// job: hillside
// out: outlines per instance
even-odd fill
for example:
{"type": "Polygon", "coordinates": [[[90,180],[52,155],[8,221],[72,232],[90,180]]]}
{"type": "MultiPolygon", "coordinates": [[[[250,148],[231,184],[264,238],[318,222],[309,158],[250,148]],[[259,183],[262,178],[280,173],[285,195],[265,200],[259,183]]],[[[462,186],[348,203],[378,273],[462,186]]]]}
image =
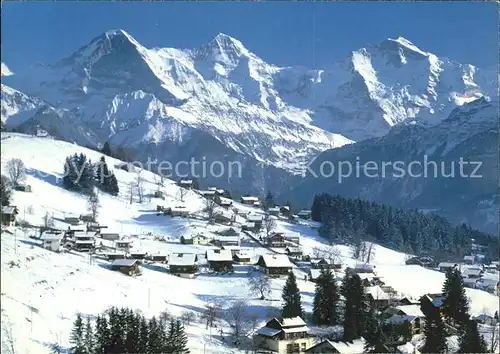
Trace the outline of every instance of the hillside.
{"type": "MultiPolygon", "coordinates": [[[[147,316],[158,315],[160,311],[168,310],[172,315],[181,315],[185,310],[200,315],[205,305],[211,302],[223,302],[227,308],[235,299],[245,299],[248,303],[248,310],[257,320],[259,327],[267,319],[276,314],[281,305],[281,293],[285,279],[272,279],[271,284],[272,292],[269,299],[262,301],[250,293],[247,281],[248,265],[236,265],[234,274],[214,274],[204,270],[195,279],[183,279],[170,275],[164,265],[144,266],[142,275],[136,279],[108,270],[108,262],[79,252],[57,253],[42,249],[36,240],[29,238],[36,231],[28,230],[25,234],[20,228],[10,228],[11,233],[2,232],[2,275],[1,285],[2,307],[2,338],[11,330],[17,352],[29,354],[49,353],[49,345],[56,342],[67,348],[71,325],[77,311],[87,315],[94,315],[110,306],[127,306],[139,309],[147,316]]],[[[192,191],[186,195],[183,203],[179,199],[179,188],[172,180],[165,180],[163,189],[165,200],[146,197],[142,204],[136,199],[130,204],[127,195],[127,185],[136,178],[136,174],[115,168],[121,161],[106,157],[108,167],[113,168],[119,182],[120,194],[116,197],[100,193],[101,206],[98,221],[108,227],[108,231],[132,236],[133,248],[150,253],[195,252],[201,255],[214,246],[182,245],[179,237],[216,231],[220,226],[208,224],[202,220],[157,216],[155,209],[158,204],[174,206],[181,204],[194,214],[199,215],[204,207],[204,198],[192,191]],[[165,237],[165,242],[156,241],[154,236],[165,237]]],[[[65,216],[87,213],[86,200],[83,196],[62,189],[58,181],[62,175],[65,158],[74,153],[83,153],[94,161],[100,159],[101,153],[69,143],[52,139],[2,132],[2,171],[10,158],[21,158],[28,168],[27,184],[32,185],[32,192],[14,192],[12,203],[20,209],[20,218],[39,226],[46,212],[56,218],[56,227],[68,228],[61,220],[65,216]]],[[[416,266],[404,266],[406,255],[376,245],[371,262],[387,283],[406,296],[418,297],[426,293],[440,291],[444,278],[443,273],[416,266]]],[[[222,329],[226,337],[230,330],[228,323],[221,321],[218,328],[209,332],[202,321],[195,320],[187,328],[191,353],[240,353],[220,337],[218,329],[222,329]]],[[[293,223],[280,219],[277,223],[277,231],[291,232],[300,235],[301,250],[310,255],[315,248],[326,246],[325,241],[318,236],[313,222],[293,223]]],[[[498,310],[498,297],[477,289],[466,289],[471,301],[471,314],[476,315],[482,313],[492,314],[498,310]]],[[[304,280],[304,269],[294,266],[305,310],[311,312],[314,293],[314,283],[304,280]]],[[[256,257],[273,251],[261,246],[245,234],[241,248],[256,257]]],[[[157,189],[154,174],[143,170],[145,192],[149,194],[157,189]]],[[[339,246],[343,267],[356,264],[348,246],[339,246]]],[[[238,209],[261,213],[257,209],[234,202],[238,209]]]]}

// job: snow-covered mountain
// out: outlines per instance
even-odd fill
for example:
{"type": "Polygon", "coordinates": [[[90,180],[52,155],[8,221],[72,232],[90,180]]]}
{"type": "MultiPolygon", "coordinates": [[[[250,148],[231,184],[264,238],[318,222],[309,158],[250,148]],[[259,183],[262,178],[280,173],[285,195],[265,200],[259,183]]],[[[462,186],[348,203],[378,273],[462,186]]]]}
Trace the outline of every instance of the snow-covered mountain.
{"type": "MultiPolygon", "coordinates": [[[[123,30],[112,30],[101,35],[69,56],[53,64],[37,64],[25,72],[3,77],[4,83],[30,96],[40,98],[55,108],[70,110],[79,121],[94,132],[101,143],[108,140],[115,144],[135,148],[140,156],[156,151],[153,158],[164,159],[162,151],[181,145],[194,134],[207,134],[224,146],[228,155],[237,154],[290,171],[297,171],[300,161],[316,155],[322,151],[365,139],[383,136],[396,124],[411,122],[432,125],[444,119],[454,108],[479,97],[496,94],[494,73],[480,70],[473,66],[460,64],[421,50],[404,38],[392,39],[350,53],[344,61],[316,71],[300,67],[280,67],[267,63],[249,50],[239,41],[224,34],[218,35],[210,42],[196,49],[146,48],[123,30]]],[[[206,146],[204,150],[210,152],[212,147],[206,146]]]]}
{"type": "Polygon", "coordinates": [[[295,205],[310,206],[314,194],[323,192],[361,198],[405,208],[416,208],[441,214],[454,223],[467,222],[479,229],[493,233],[498,231],[498,209],[500,202],[498,191],[498,172],[499,110],[498,103],[482,98],[453,110],[448,118],[433,127],[423,127],[415,124],[395,127],[384,137],[371,139],[337,149],[333,149],[323,153],[312,163],[308,172],[295,188],[280,197],[284,200],[291,200],[295,205]],[[322,175],[320,166],[326,162],[336,167],[344,163],[342,179],[338,168],[332,176],[329,169],[322,175]],[[348,177],[347,162],[351,162],[352,172],[348,177]],[[363,173],[365,164],[372,164],[367,173],[363,173]],[[397,161],[403,172],[399,172],[396,166],[397,161]],[[360,165],[359,174],[356,169],[356,162],[360,165]],[[467,162],[460,168],[460,160],[467,162]]]}

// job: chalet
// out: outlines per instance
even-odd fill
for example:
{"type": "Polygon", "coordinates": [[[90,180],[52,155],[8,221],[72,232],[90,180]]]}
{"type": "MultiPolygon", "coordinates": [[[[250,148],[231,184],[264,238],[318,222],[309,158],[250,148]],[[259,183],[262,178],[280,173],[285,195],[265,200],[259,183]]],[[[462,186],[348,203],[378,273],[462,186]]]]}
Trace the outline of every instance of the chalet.
{"type": "Polygon", "coordinates": [[[409,305],[401,305],[387,308],[384,313],[391,316],[386,320],[387,323],[396,324],[400,324],[406,322],[410,324],[413,336],[414,335],[422,333],[425,319],[425,317],[421,310],[419,305],[415,304],[409,305]]]}
{"type": "Polygon", "coordinates": [[[497,324],[497,320],[493,317],[489,315],[482,313],[484,314],[481,314],[472,318],[472,319],[478,323],[494,326],[497,324]]]}
{"type": "Polygon", "coordinates": [[[263,221],[262,215],[258,214],[251,214],[247,215],[247,221],[255,224],[255,228],[259,229],[262,227],[263,221]]]}
{"type": "Polygon", "coordinates": [[[307,220],[311,218],[311,212],[312,211],[303,209],[304,210],[299,211],[299,214],[298,212],[297,216],[302,219],[307,220]]]}
{"type": "Polygon", "coordinates": [[[80,217],[72,216],[68,216],[64,218],[64,222],[68,224],[73,225],[75,226],[80,224],[80,217]]]}
{"type": "Polygon", "coordinates": [[[23,184],[18,184],[13,188],[17,191],[28,192],[32,192],[32,188],[31,185],[23,184]]]}
{"type": "Polygon", "coordinates": [[[59,252],[61,244],[62,236],[63,235],[53,234],[43,234],[40,239],[42,240],[42,244],[43,248],[56,252],[59,252]]]}
{"type": "Polygon", "coordinates": [[[238,236],[224,236],[218,235],[214,240],[214,245],[219,247],[230,246],[240,246],[240,237],[238,236]]]}
{"type": "MultiPolygon", "coordinates": [[[[380,279],[373,273],[357,273],[357,274],[361,280],[363,286],[370,286],[381,285],[380,279]]],[[[351,268],[347,268],[347,271],[351,271],[351,268]]]]}
{"type": "Polygon", "coordinates": [[[314,345],[306,350],[305,353],[309,354],[310,353],[342,353],[357,354],[366,352],[364,349],[366,340],[362,337],[351,342],[330,341],[332,340],[325,339],[314,345]]]}
{"type": "Polygon", "coordinates": [[[391,301],[391,296],[385,292],[384,292],[380,286],[376,285],[375,286],[371,286],[367,287],[364,288],[365,293],[370,301],[374,304],[376,308],[381,309],[389,305],[390,299],[391,301]]]}
{"type": "Polygon", "coordinates": [[[132,246],[133,240],[129,239],[123,239],[121,240],[115,240],[114,245],[115,249],[118,251],[129,252],[132,246]]]}
{"type": "Polygon", "coordinates": [[[210,237],[207,236],[202,234],[197,234],[199,235],[189,236],[181,236],[180,241],[183,244],[189,244],[204,245],[208,245],[210,242],[210,237]]]}
{"type": "Polygon", "coordinates": [[[471,265],[475,263],[475,257],[471,255],[467,255],[465,256],[464,256],[463,260],[464,264],[466,264],[471,265]]]}
{"type": "Polygon", "coordinates": [[[86,231],[89,232],[100,232],[101,228],[106,228],[106,226],[100,226],[99,223],[91,221],[92,222],[88,222],[86,226],[86,231]]]}
{"type": "Polygon", "coordinates": [[[180,186],[187,189],[191,189],[193,186],[193,181],[191,180],[183,179],[179,181],[179,186],[180,186]]]}
{"type": "Polygon", "coordinates": [[[280,211],[279,207],[272,207],[267,210],[267,211],[269,215],[275,216],[279,216],[280,212],[280,211]]]}
{"type": "Polygon", "coordinates": [[[133,259],[117,259],[111,262],[111,269],[117,271],[119,271],[127,275],[133,276],[134,275],[140,275],[141,273],[140,266],[141,262],[139,260],[133,259]]]}
{"type": "Polygon", "coordinates": [[[493,261],[489,263],[491,264],[489,265],[495,266],[497,270],[500,270],[500,261],[493,261]]]}
{"type": "Polygon", "coordinates": [[[393,287],[388,285],[382,285],[384,284],[380,285],[379,285],[382,290],[386,293],[390,295],[393,299],[397,297],[398,293],[397,292],[393,287]]]}
{"type": "Polygon", "coordinates": [[[475,279],[477,279],[481,277],[484,272],[481,268],[477,268],[475,267],[473,268],[466,268],[462,270],[462,274],[464,278],[475,279]]]}
{"type": "Polygon", "coordinates": [[[225,250],[230,251],[233,257],[241,252],[241,250],[240,246],[229,246],[225,245],[227,246],[221,246],[222,250],[225,250]]]}
{"type": "Polygon", "coordinates": [[[240,198],[240,202],[243,204],[248,205],[253,205],[259,201],[258,197],[250,196],[244,196],[240,198]]]}
{"type": "Polygon", "coordinates": [[[317,258],[315,259],[310,259],[311,266],[316,269],[324,268],[337,269],[341,269],[343,265],[339,262],[335,262],[335,261],[324,258],[317,258]]]}
{"type": "Polygon", "coordinates": [[[167,263],[167,259],[168,259],[167,255],[162,254],[158,253],[156,254],[148,254],[148,257],[147,257],[150,261],[162,263],[167,263]]]}
{"type": "MultiPolygon", "coordinates": [[[[475,283],[475,287],[482,290],[492,293],[495,293],[495,290],[500,289],[500,282],[498,281],[498,277],[496,278],[485,278],[483,277],[479,279],[471,279],[476,281],[475,283]]],[[[467,279],[464,279],[464,283],[465,281],[467,279]]]]}
{"type": "Polygon", "coordinates": [[[302,250],[298,247],[293,247],[287,246],[289,247],[286,247],[285,251],[288,256],[291,257],[297,258],[302,256],[302,250]]]}
{"type": "Polygon", "coordinates": [[[274,353],[300,353],[305,351],[313,342],[314,338],[309,336],[309,330],[305,322],[299,317],[295,317],[291,318],[274,318],[267,322],[265,326],[257,330],[254,342],[256,344],[257,348],[270,351],[274,353]]]}
{"type": "Polygon", "coordinates": [[[267,244],[269,247],[273,247],[277,248],[286,247],[286,245],[285,238],[283,233],[272,233],[266,240],[267,244]]]}
{"type": "Polygon", "coordinates": [[[441,272],[448,272],[446,271],[451,270],[454,268],[459,266],[455,263],[447,262],[442,262],[438,264],[438,267],[441,272]]]}
{"type": "Polygon", "coordinates": [[[417,300],[407,297],[403,297],[398,301],[399,303],[399,305],[416,305],[420,306],[420,302],[421,301],[417,300]]]}
{"type": "Polygon", "coordinates": [[[291,215],[291,211],[289,206],[281,206],[279,209],[280,213],[284,216],[286,217],[290,217],[291,215]]]}
{"type": "Polygon", "coordinates": [[[182,217],[184,218],[189,217],[189,212],[186,208],[182,206],[177,206],[179,207],[171,207],[173,208],[164,209],[164,214],[173,217],[182,217]]]}
{"type": "Polygon", "coordinates": [[[407,265],[418,265],[424,267],[431,267],[433,263],[427,260],[431,258],[425,257],[412,257],[404,262],[407,265]]]}
{"type": "Polygon", "coordinates": [[[218,204],[218,205],[227,209],[232,206],[233,202],[231,199],[226,198],[216,195],[213,200],[214,200],[214,202],[218,204]]]}
{"type": "Polygon", "coordinates": [[[85,223],[92,222],[96,221],[94,220],[94,216],[91,214],[84,214],[80,215],[80,221],[84,222],[85,223]]]}
{"type": "Polygon", "coordinates": [[[243,252],[239,252],[238,254],[233,255],[233,260],[238,263],[250,263],[252,259],[252,256],[248,253],[243,252]]]}
{"type": "Polygon", "coordinates": [[[262,271],[266,274],[272,277],[276,277],[287,276],[292,270],[292,265],[287,255],[279,254],[274,254],[272,255],[261,255],[258,260],[257,264],[262,271]]]}
{"type": "Polygon", "coordinates": [[[216,195],[216,191],[214,190],[209,190],[205,191],[200,191],[200,194],[207,199],[213,200],[216,195]]]}
{"type": "Polygon", "coordinates": [[[198,260],[197,254],[178,253],[176,254],[172,254],[169,258],[168,265],[169,263],[169,272],[174,275],[181,277],[188,278],[194,278],[197,268],[196,263],[198,260]]]}
{"type": "Polygon", "coordinates": [[[111,261],[119,259],[125,259],[126,257],[125,253],[121,252],[105,252],[107,253],[102,253],[102,257],[103,256],[109,261],[111,261]]]}
{"type": "Polygon", "coordinates": [[[210,268],[217,272],[223,272],[232,271],[233,267],[233,256],[230,250],[207,250],[205,255],[210,268]]]}
{"type": "Polygon", "coordinates": [[[1,221],[2,225],[9,226],[14,226],[16,221],[16,217],[19,213],[17,207],[15,206],[2,206],[1,209],[1,221]]]}
{"type": "Polygon", "coordinates": [[[367,263],[355,263],[357,264],[353,267],[355,268],[347,268],[347,271],[350,271],[357,274],[368,273],[373,273],[374,271],[374,266],[367,263]]]}
{"type": "Polygon", "coordinates": [[[285,235],[285,239],[288,243],[289,242],[299,245],[297,244],[300,244],[300,237],[296,234],[289,234],[285,235]]]}
{"type": "Polygon", "coordinates": [[[254,231],[258,230],[255,223],[251,222],[245,222],[247,223],[243,223],[241,229],[247,231],[254,231]]]}
{"type": "Polygon", "coordinates": [[[478,279],[474,278],[463,278],[463,282],[465,287],[472,288],[476,288],[477,286],[478,279]]]}
{"type": "Polygon", "coordinates": [[[222,228],[218,229],[215,233],[218,235],[225,236],[238,236],[239,234],[239,233],[235,228],[231,227],[224,227],[226,228],[222,228]]]}
{"type": "Polygon", "coordinates": [[[147,253],[145,252],[133,251],[133,250],[129,252],[129,256],[128,258],[139,260],[142,260],[147,258],[147,253]]]}
{"type": "Polygon", "coordinates": [[[309,270],[309,280],[312,282],[316,282],[317,278],[321,275],[321,269],[314,269],[314,268],[309,270]]]}
{"type": "Polygon", "coordinates": [[[444,298],[442,293],[435,293],[431,294],[430,293],[423,295],[420,299],[421,306],[424,307],[431,308],[429,307],[435,308],[441,310],[443,303],[444,298]]]}
{"type": "Polygon", "coordinates": [[[79,251],[89,251],[95,248],[95,238],[91,233],[90,235],[83,231],[74,231],[70,233],[70,235],[69,242],[72,248],[79,251]]]}
{"type": "Polygon", "coordinates": [[[114,241],[119,240],[120,236],[118,233],[101,233],[99,234],[100,238],[101,238],[105,240],[114,241]]]}

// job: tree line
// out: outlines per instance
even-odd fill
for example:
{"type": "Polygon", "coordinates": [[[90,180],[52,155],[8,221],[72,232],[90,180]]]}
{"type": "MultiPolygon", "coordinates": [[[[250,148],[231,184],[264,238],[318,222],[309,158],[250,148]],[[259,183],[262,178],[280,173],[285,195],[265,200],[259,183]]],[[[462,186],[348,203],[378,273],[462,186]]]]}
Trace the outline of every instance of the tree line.
{"type": "MultiPolygon", "coordinates": [[[[188,354],[187,337],[184,327],[180,320],[161,316],[148,319],[138,312],[127,308],[113,307],[97,316],[93,322],[88,316],[85,322],[79,313],[74,322],[70,337],[71,349],[71,354],[89,354],[134,353],[157,354],[163,353],[188,354]]],[[[53,352],[59,352],[60,348],[53,348],[53,352]]]]}
{"type": "Polygon", "coordinates": [[[429,254],[438,258],[451,256],[457,259],[471,252],[473,238],[476,243],[486,246],[488,250],[487,257],[494,260],[494,253],[499,245],[497,237],[475,230],[465,224],[454,227],[444,218],[434,214],[427,215],[415,210],[405,210],[358,199],[349,199],[338,195],[334,196],[324,193],[315,196],[311,210],[311,219],[323,223],[319,229],[319,234],[335,242],[347,242],[356,243],[360,240],[373,241],[385,246],[408,253],[419,254],[429,254]]]}
{"type": "Polygon", "coordinates": [[[74,191],[85,194],[91,194],[95,186],[103,192],[116,196],[119,192],[119,188],[117,179],[113,172],[110,171],[103,155],[97,163],[93,163],[87,156],[82,153],[78,154],[69,155],[65,160],[64,168],[63,185],[67,190],[74,191]]]}

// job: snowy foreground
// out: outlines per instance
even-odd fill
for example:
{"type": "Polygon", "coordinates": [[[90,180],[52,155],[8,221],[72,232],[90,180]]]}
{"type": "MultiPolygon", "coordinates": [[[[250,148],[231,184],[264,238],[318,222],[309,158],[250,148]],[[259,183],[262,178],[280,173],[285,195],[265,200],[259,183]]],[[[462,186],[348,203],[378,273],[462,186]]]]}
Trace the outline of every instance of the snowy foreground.
{"type": "MultiPolygon", "coordinates": [[[[43,249],[29,237],[34,231],[25,232],[12,227],[12,233],[2,233],[1,262],[2,341],[12,336],[16,353],[37,354],[49,353],[49,345],[56,342],[68,348],[69,333],[76,313],[95,315],[111,306],[125,306],[141,310],[147,316],[157,315],[165,310],[176,316],[190,310],[198,318],[186,327],[189,337],[189,345],[192,353],[239,353],[227,343],[227,336],[230,331],[228,324],[222,320],[217,327],[209,331],[198,317],[208,302],[221,302],[227,306],[237,299],[246,299],[249,313],[256,318],[260,327],[268,318],[278,314],[281,303],[281,292],[285,279],[272,280],[272,294],[268,300],[260,300],[248,290],[247,275],[252,266],[236,265],[234,274],[216,275],[204,271],[194,279],[183,279],[170,275],[164,265],[144,266],[140,277],[132,278],[109,270],[106,262],[81,253],[56,253],[43,249]]],[[[20,209],[19,218],[39,226],[46,211],[57,220],[71,214],[78,215],[87,212],[85,198],[60,188],[56,183],[62,172],[64,160],[70,154],[83,152],[95,162],[101,157],[99,153],[68,143],[45,138],[37,138],[14,134],[2,134],[2,168],[10,158],[21,158],[30,170],[26,183],[32,186],[32,193],[14,192],[12,203],[20,209]]],[[[180,236],[214,231],[215,226],[208,226],[205,221],[157,216],[155,210],[157,204],[168,205],[178,204],[178,187],[171,181],[166,181],[164,190],[166,201],[149,197],[142,203],[129,204],[125,194],[127,183],[135,179],[135,174],[115,169],[121,195],[115,198],[101,193],[99,222],[108,226],[107,232],[117,232],[123,235],[133,235],[134,248],[151,253],[194,252],[201,255],[212,246],[181,245],[179,241],[180,236]],[[154,241],[155,236],[164,237],[166,242],[154,241]]],[[[382,247],[376,247],[372,262],[376,267],[377,275],[382,277],[386,283],[407,296],[417,298],[426,293],[440,292],[445,274],[415,266],[404,266],[405,255],[382,247]]],[[[278,222],[278,231],[298,233],[304,254],[311,254],[314,248],[324,246],[324,241],[318,235],[312,224],[291,224],[283,220],[278,222]]],[[[483,313],[493,315],[498,308],[498,298],[484,291],[467,289],[467,295],[471,298],[471,315],[483,313]]],[[[298,282],[306,312],[311,312],[315,284],[303,280],[305,273],[296,267],[298,282]]],[[[195,214],[203,209],[205,199],[191,191],[185,198],[185,207],[195,214]]],[[[251,253],[255,261],[259,254],[271,253],[249,238],[242,240],[243,250],[251,253]]],[[[154,174],[144,171],[146,193],[156,190],[154,174]]],[[[345,266],[354,264],[348,246],[339,246],[345,266]]],[[[119,161],[106,157],[109,168],[115,166],[119,161]]],[[[56,227],[67,228],[66,224],[56,221],[56,227]]],[[[237,208],[252,209],[236,203],[237,208]]]]}

